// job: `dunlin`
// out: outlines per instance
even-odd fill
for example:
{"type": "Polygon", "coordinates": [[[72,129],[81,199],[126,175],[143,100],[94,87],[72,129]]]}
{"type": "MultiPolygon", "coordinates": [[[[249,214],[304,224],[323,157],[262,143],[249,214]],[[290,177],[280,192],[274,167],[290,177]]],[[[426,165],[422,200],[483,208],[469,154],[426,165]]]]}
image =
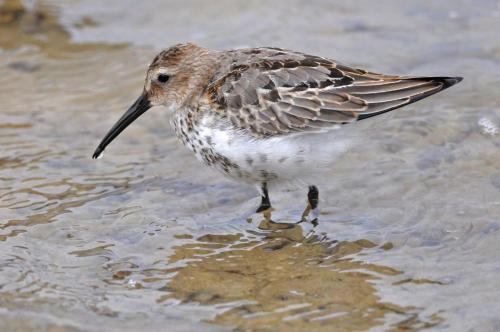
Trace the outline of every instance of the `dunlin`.
{"type": "Polygon", "coordinates": [[[326,58],[283,49],[269,47],[216,51],[188,43],[175,45],[159,53],[149,65],[142,94],[110,130],[96,149],[93,158],[99,157],[108,144],[138,117],[153,106],[164,105],[172,113],[171,124],[177,136],[203,163],[216,169],[232,179],[255,185],[260,189],[262,200],[257,212],[267,211],[271,206],[268,189],[279,183],[301,183],[308,187],[308,204],[303,219],[312,211],[316,218],[319,192],[316,186],[331,169],[333,163],[355,141],[341,135],[345,125],[379,115],[414,102],[443,90],[461,81],[461,77],[425,77],[385,75],[347,66],[326,58]]]}

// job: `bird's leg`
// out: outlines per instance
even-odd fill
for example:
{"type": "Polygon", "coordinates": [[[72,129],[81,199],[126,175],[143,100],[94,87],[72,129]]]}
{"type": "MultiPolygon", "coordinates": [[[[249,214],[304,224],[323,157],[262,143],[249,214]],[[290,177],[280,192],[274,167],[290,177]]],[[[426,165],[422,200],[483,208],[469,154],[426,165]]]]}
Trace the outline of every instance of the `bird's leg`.
{"type": "Polygon", "coordinates": [[[308,187],[310,188],[309,189],[307,197],[308,197],[308,202],[307,206],[302,215],[302,217],[301,222],[302,222],[307,220],[310,213],[312,212],[312,218],[311,222],[314,223],[312,224],[317,223],[318,215],[319,215],[318,208],[319,192],[317,187],[313,185],[308,187]]]}
{"type": "Polygon", "coordinates": [[[271,208],[271,205],[267,188],[267,183],[265,182],[263,182],[261,186],[261,188],[262,198],[261,203],[256,212],[259,213],[267,210],[271,208]]]}
{"type": "Polygon", "coordinates": [[[312,210],[318,209],[316,208],[318,207],[319,193],[318,188],[315,186],[313,185],[309,187],[308,196],[308,202],[312,210]]]}

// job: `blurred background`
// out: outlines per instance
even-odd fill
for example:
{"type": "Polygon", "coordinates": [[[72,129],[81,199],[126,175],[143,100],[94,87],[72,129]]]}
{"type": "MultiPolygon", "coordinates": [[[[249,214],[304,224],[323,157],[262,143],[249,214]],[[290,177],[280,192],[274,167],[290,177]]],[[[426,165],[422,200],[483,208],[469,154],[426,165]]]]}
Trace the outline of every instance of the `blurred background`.
{"type": "Polygon", "coordinates": [[[500,331],[500,101],[498,90],[500,83],[500,4],[499,0],[463,1],[235,1],[85,0],[37,1],[0,0],[0,331],[226,331],[418,331],[500,331]],[[321,188],[320,225],[296,224],[305,205],[304,193],[292,191],[273,195],[275,225],[265,220],[246,221],[243,213],[259,203],[255,189],[231,182],[200,166],[193,156],[176,141],[163,108],[154,108],[128,128],[99,161],[91,160],[92,152],[104,134],[140,93],[147,65],[159,50],[186,40],[220,50],[240,47],[273,46],[320,55],[376,72],[417,75],[464,76],[464,81],[449,90],[390,114],[359,131],[367,140],[341,160],[321,188]]]}

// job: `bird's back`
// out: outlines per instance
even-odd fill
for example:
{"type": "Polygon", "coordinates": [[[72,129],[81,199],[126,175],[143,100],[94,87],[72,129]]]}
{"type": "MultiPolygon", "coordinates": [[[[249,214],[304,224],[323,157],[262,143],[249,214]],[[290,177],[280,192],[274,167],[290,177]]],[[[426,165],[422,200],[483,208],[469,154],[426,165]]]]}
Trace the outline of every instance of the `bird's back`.
{"type": "Polygon", "coordinates": [[[255,138],[275,136],[292,135],[296,133],[326,131],[344,124],[368,118],[404,106],[448,88],[462,79],[458,77],[411,77],[379,74],[343,65],[327,58],[274,48],[255,48],[222,52],[220,66],[213,80],[205,92],[205,96],[235,127],[246,131],[255,138]]]}

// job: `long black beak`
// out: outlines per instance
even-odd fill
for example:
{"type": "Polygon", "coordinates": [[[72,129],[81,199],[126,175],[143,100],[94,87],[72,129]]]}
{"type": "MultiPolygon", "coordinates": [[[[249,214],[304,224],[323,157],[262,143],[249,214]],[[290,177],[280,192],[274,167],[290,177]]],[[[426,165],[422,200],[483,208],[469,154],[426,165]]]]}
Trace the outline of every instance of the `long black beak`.
{"type": "Polygon", "coordinates": [[[106,147],[109,144],[129,125],[152,106],[148,99],[146,94],[144,92],[135,102],[122,116],[115,124],[102,140],[96,149],[92,157],[94,159],[99,158],[106,147]]]}

